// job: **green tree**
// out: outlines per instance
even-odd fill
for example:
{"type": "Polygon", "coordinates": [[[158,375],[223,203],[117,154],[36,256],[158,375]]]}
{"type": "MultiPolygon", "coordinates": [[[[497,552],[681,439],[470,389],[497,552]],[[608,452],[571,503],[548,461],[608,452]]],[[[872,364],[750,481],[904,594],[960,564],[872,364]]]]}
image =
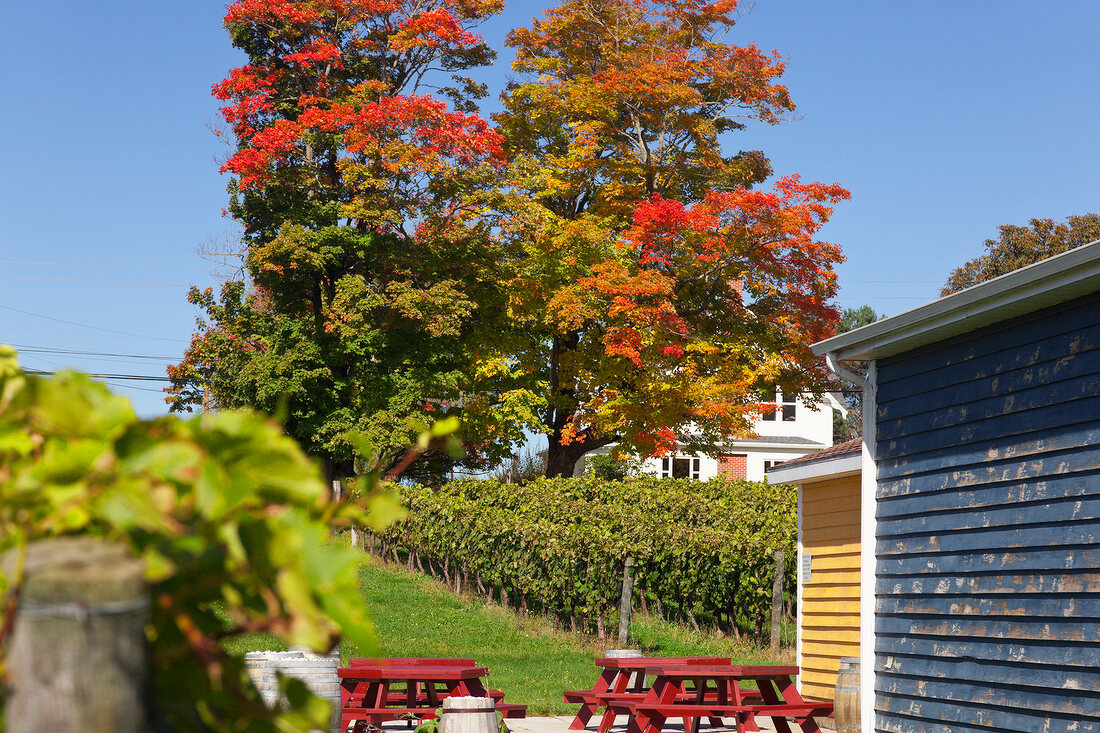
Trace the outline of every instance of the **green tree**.
{"type": "Polygon", "coordinates": [[[1100,215],[1090,213],[1082,215],[1070,216],[1065,223],[1050,219],[1031,219],[1027,227],[1012,225],[1000,225],[998,239],[987,239],[983,244],[986,253],[969,261],[952,271],[939,295],[944,296],[1008,273],[1039,261],[1100,239],[1100,215]]]}
{"type": "MultiPolygon", "coordinates": [[[[838,412],[833,412],[833,437],[834,443],[846,442],[862,435],[862,419],[863,397],[857,385],[842,383],[844,386],[843,401],[847,410],[846,416],[838,412]]],[[[835,333],[840,334],[868,325],[885,316],[877,314],[870,305],[865,304],[857,308],[845,308],[835,333]]],[[[859,365],[849,364],[849,369],[860,370],[859,365]]]]}
{"type": "MultiPolygon", "coordinates": [[[[220,292],[193,290],[188,298],[204,312],[183,362],[170,370],[172,410],[188,410],[208,401],[219,407],[248,406],[283,415],[289,433],[327,462],[330,475],[348,475],[355,457],[383,467],[394,465],[423,422],[462,411],[469,394],[491,394],[471,360],[477,345],[493,338],[502,304],[495,286],[498,257],[484,211],[503,160],[501,139],[475,111],[486,90],[463,73],[491,61],[494,54],[471,29],[501,8],[502,0],[342,0],[282,1],[240,0],[230,5],[224,21],[233,43],[248,60],[214,88],[237,148],[222,170],[233,175],[229,213],[243,226],[243,260],[248,280],[227,283],[220,292]],[[377,454],[358,455],[349,435],[369,435],[377,454]]],[[[474,420],[466,437],[484,456],[522,435],[518,433],[479,434],[474,420]]]]}

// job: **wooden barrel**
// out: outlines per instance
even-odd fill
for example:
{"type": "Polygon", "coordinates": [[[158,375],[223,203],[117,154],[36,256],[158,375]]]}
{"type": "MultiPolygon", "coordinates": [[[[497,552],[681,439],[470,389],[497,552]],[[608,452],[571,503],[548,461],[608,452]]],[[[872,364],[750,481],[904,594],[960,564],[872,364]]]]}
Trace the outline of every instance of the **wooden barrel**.
{"type": "Polygon", "coordinates": [[[332,707],[329,730],[333,732],[338,731],[341,717],[341,689],[337,672],[340,663],[339,657],[310,655],[299,652],[300,656],[269,659],[266,664],[260,690],[261,696],[268,707],[284,707],[286,703],[279,690],[278,674],[293,677],[302,681],[313,694],[328,701],[332,707]]]}
{"type": "Polygon", "coordinates": [[[443,702],[443,709],[440,724],[439,733],[497,733],[498,725],[497,715],[494,702],[491,698],[473,697],[456,697],[447,697],[443,702]]]}
{"type": "Polygon", "coordinates": [[[272,659],[292,657],[302,657],[302,653],[296,652],[257,651],[245,653],[245,666],[247,675],[257,689],[260,690],[262,685],[265,666],[268,660],[272,659]]]}
{"type": "MultiPolygon", "coordinates": [[[[608,649],[605,654],[605,658],[641,658],[643,654],[642,650],[638,649],[608,649]]],[[[643,690],[645,678],[637,672],[633,672],[628,683],[627,689],[634,691],[643,690]]]]}
{"type": "Polygon", "coordinates": [[[837,733],[859,733],[861,729],[860,696],[860,666],[858,657],[844,657],[840,660],[834,695],[834,709],[836,729],[837,733]]]}

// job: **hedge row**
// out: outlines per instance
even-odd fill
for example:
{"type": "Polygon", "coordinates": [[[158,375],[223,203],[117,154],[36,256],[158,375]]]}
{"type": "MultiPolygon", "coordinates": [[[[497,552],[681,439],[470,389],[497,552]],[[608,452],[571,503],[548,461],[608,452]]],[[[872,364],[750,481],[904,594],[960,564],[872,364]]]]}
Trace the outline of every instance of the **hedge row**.
{"type": "Polygon", "coordinates": [[[770,609],[775,550],[786,553],[788,595],[793,598],[797,492],[793,486],[717,479],[706,482],[645,478],[615,482],[586,477],[581,479],[542,479],[521,485],[503,484],[494,480],[462,480],[439,488],[405,487],[401,489],[410,516],[380,537],[387,552],[405,548],[408,562],[461,583],[463,578],[477,590],[526,608],[530,604],[584,629],[600,628],[617,614],[624,559],[635,558],[635,604],[696,624],[707,623],[737,634],[741,630],[760,632],[770,609]]]}

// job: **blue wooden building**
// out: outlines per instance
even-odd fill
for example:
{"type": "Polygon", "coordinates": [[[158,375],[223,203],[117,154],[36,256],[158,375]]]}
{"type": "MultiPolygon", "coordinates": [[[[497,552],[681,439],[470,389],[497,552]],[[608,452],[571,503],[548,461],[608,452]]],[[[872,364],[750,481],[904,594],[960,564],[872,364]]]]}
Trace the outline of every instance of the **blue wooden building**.
{"type": "Polygon", "coordinates": [[[997,731],[1100,733],[1100,241],[823,342],[814,347],[842,375],[847,361],[867,362],[861,502],[861,678],[863,731],[970,733],[997,731]]]}

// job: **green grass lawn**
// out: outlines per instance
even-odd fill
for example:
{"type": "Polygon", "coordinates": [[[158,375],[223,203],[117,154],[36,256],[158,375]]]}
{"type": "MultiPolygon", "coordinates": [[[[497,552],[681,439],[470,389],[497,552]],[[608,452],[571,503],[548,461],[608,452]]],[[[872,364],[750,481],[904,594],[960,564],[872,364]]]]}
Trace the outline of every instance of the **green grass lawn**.
{"type": "MultiPolygon", "coordinates": [[[[382,566],[368,559],[361,572],[362,592],[373,613],[383,656],[471,657],[490,669],[489,686],[505,691],[507,702],[527,703],[529,715],[572,714],[577,706],[563,703],[561,690],[590,688],[599,672],[593,661],[606,649],[618,646],[612,639],[603,641],[559,631],[541,617],[523,615],[468,596],[457,596],[432,578],[391,566],[382,566]]],[[[786,649],[778,658],[765,649],[714,634],[695,633],[650,617],[635,616],[630,646],[655,656],[707,655],[732,657],[735,663],[792,663],[792,653],[786,649]]],[[[285,648],[271,636],[258,634],[235,640],[230,647],[234,652],[285,648]]],[[[342,649],[344,657],[362,656],[358,650],[346,644],[342,649]]]]}

